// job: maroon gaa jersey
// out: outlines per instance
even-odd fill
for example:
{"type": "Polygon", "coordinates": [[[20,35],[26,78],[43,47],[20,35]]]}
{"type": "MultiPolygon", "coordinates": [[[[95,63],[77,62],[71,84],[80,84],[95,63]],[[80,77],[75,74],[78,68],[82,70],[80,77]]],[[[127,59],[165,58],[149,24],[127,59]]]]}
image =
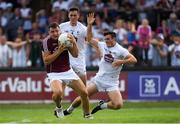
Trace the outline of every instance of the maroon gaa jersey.
{"type": "MultiPolygon", "coordinates": [[[[64,72],[69,70],[70,68],[69,55],[67,50],[66,50],[62,52],[53,62],[48,65],[46,65],[46,67],[47,73],[54,72],[64,72]]],[[[58,40],[53,40],[55,39],[50,38],[50,36],[47,36],[43,41],[42,48],[44,52],[48,52],[48,51],[52,54],[57,50],[59,45],[58,44],[58,40]]]]}

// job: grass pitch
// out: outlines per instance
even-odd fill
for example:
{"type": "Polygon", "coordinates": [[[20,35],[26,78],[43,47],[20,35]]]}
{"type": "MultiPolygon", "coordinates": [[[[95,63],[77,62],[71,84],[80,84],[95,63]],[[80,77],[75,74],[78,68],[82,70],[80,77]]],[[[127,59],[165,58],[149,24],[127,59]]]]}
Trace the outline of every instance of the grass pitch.
{"type": "MultiPolygon", "coordinates": [[[[179,102],[175,101],[177,102],[136,102],[138,103],[126,102],[124,103],[124,107],[121,109],[116,111],[110,110],[103,110],[98,112],[93,115],[95,119],[89,120],[91,119],[84,119],[83,116],[82,111],[80,107],[73,112],[74,113],[61,119],[57,118],[53,115],[54,105],[55,104],[0,104],[0,123],[7,124],[47,124],[60,123],[58,124],[65,123],[79,123],[77,124],[84,123],[95,123],[93,124],[101,123],[105,124],[106,123],[180,123],[180,100],[179,102]]],[[[67,108],[68,104],[63,103],[63,108],[67,108]]],[[[95,106],[97,104],[93,104],[92,103],[91,108],[95,106]]]]}

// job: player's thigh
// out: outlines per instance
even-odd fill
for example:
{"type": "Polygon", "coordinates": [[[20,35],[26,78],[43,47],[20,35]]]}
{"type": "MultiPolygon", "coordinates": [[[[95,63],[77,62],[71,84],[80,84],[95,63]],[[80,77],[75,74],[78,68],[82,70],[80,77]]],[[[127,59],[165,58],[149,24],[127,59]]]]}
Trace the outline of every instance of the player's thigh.
{"type": "Polygon", "coordinates": [[[98,90],[95,84],[93,83],[89,83],[87,86],[88,96],[91,96],[98,92],[98,90]]]}
{"type": "Polygon", "coordinates": [[[73,71],[78,75],[85,85],[86,85],[87,76],[86,75],[86,70],[84,66],[74,66],[76,65],[72,66],[73,71]]]}
{"type": "Polygon", "coordinates": [[[62,92],[63,91],[62,84],[63,86],[63,82],[59,80],[53,80],[50,85],[52,91],[55,92],[62,92]]]}
{"type": "Polygon", "coordinates": [[[108,95],[113,104],[121,104],[122,106],[123,102],[122,96],[119,90],[112,90],[114,91],[110,91],[109,90],[108,95]]]}
{"type": "Polygon", "coordinates": [[[77,79],[79,80],[74,80],[69,84],[69,88],[70,87],[76,92],[80,95],[80,94],[85,93],[87,94],[87,90],[81,79],[77,79]]]}
{"type": "Polygon", "coordinates": [[[84,75],[78,75],[80,79],[81,79],[85,86],[86,84],[87,77],[86,74],[82,74],[84,75]]]}

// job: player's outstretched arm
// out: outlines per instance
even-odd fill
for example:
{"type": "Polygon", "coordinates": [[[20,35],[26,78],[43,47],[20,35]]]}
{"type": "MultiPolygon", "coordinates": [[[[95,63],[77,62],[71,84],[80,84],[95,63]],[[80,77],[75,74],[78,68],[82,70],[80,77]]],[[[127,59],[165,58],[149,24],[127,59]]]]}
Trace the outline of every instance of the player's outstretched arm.
{"type": "Polygon", "coordinates": [[[93,38],[92,28],[92,24],[93,24],[95,20],[94,15],[94,13],[89,13],[87,16],[87,40],[90,45],[96,50],[96,52],[100,58],[102,56],[101,52],[98,46],[98,42],[100,42],[98,40],[93,38]]]}
{"type": "Polygon", "coordinates": [[[69,47],[68,49],[72,56],[76,58],[77,57],[78,57],[79,50],[78,49],[76,42],[76,40],[72,34],[68,34],[68,38],[71,43],[72,43],[72,47],[69,47]]]}
{"type": "Polygon", "coordinates": [[[94,15],[94,13],[89,13],[87,16],[87,41],[90,42],[91,41],[93,37],[92,28],[92,24],[93,24],[95,20],[94,15]]]}
{"type": "Polygon", "coordinates": [[[97,44],[99,44],[95,41],[97,40],[93,40],[92,25],[93,24],[95,20],[94,15],[94,13],[89,13],[87,16],[87,40],[89,44],[95,48],[99,47],[98,46],[97,44]]]}

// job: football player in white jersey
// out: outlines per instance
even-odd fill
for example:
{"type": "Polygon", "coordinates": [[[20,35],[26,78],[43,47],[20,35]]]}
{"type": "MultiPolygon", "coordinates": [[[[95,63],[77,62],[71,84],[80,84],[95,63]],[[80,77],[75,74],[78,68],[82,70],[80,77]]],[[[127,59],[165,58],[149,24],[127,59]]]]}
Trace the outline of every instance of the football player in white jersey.
{"type": "MultiPolygon", "coordinates": [[[[80,16],[80,12],[78,8],[75,7],[71,8],[70,8],[68,13],[69,21],[59,24],[61,32],[71,33],[76,39],[78,48],[79,49],[79,53],[77,58],[75,58],[71,55],[69,55],[70,59],[70,63],[74,72],[78,75],[85,85],[86,85],[86,78],[87,80],[86,71],[85,54],[86,41],[87,31],[87,27],[85,26],[80,22],[78,20],[80,16]]],[[[80,103],[80,102],[75,102],[77,103],[77,107],[80,103]]],[[[65,113],[66,115],[66,110],[65,113]]]]}
{"type": "Polygon", "coordinates": [[[85,55],[85,51],[86,39],[85,41],[87,34],[87,27],[83,25],[83,24],[78,21],[80,15],[79,10],[78,8],[70,8],[68,13],[69,21],[67,22],[62,23],[59,25],[62,33],[64,32],[71,33],[76,39],[79,51],[79,53],[78,58],[74,58],[74,57],[70,55],[70,62],[73,69],[81,79],[84,83],[85,85],[86,83],[86,72],[85,55]]]}
{"type": "MultiPolygon", "coordinates": [[[[87,24],[88,22],[87,31],[88,39],[92,46],[99,49],[100,53],[101,61],[100,59],[99,69],[95,76],[87,86],[88,94],[90,96],[91,96],[98,92],[107,92],[108,96],[110,100],[111,101],[107,102],[100,101],[99,105],[94,108],[91,113],[93,114],[100,110],[108,108],[108,109],[112,109],[116,110],[121,108],[123,105],[123,100],[118,86],[119,84],[119,77],[123,64],[133,64],[137,62],[136,58],[124,48],[116,42],[116,34],[113,32],[108,32],[104,33],[104,42],[102,42],[92,39],[93,35],[92,34],[92,25],[95,19],[93,13],[90,13],[87,18],[87,24]]],[[[70,106],[66,111],[66,113],[70,114],[77,106],[77,101],[81,101],[79,96],[77,97],[75,101],[70,106]]]]}

